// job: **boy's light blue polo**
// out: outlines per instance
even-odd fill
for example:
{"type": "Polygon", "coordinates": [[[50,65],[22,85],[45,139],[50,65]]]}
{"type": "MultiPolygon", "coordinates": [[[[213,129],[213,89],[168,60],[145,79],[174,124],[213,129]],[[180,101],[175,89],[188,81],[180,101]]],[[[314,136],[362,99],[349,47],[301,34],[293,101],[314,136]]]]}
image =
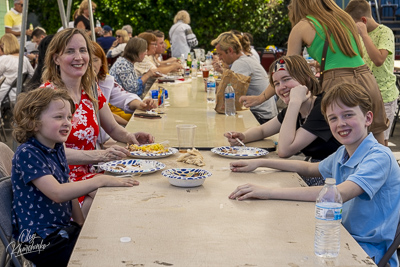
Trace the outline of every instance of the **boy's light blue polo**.
{"type": "MultiPolygon", "coordinates": [[[[353,155],[349,158],[344,146],[342,146],[333,154],[324,160],[319,165],[319,171],[325,179],[331,177],[335,178],[337,185],[347,180],[357,183],[365,192],[343,204],[343,216],[342,223],[344,226],[371,258],[375,256],[375,262],[379,262],[393,241],[397,226],[399,221],[400,203],[400,168],[390,149],[378,143],[371,133],[362,142],[353,155]]],[[[390,266],[398,266],[398,259],[395,252],[390,261],[390,266]]]]}

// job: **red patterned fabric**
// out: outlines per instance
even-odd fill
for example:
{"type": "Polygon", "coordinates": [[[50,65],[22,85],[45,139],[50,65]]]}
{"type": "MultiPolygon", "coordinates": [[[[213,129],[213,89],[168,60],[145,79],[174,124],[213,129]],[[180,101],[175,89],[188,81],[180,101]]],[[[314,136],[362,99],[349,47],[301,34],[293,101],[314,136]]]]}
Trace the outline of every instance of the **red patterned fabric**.
{"type": "MultiPolygon", "coordinates": [[[[67,148],[83,150],[94,150],[96,146],[96,142],[99,134],[99,128],[96,115],[93,104],[86,93],[82,90],[80,103],[75,105],[76,110],[72,119],[72,130],[65,144],[67,148]]],[[[72,182],[89,179],[98,174],[92,165],[69,165],[70,171],[70,178],[72,182]]],[[[99,109],[101,109],[106,102],[106,99],[98,86],[98,99],[99,109]]],[[[48,81],[41,86],[41,88],[49,87],[52,88],[57,88],[50,82],[48,81]]],[[[83,203],[85,196],[79,198],[80,205],[83,203]]]]}

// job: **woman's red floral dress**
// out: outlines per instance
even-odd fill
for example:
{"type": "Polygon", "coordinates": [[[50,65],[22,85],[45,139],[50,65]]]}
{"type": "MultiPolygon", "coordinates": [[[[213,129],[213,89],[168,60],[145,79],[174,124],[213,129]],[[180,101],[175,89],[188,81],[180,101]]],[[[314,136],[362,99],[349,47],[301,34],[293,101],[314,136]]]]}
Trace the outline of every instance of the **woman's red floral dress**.
{"type": "MultiPolygon", "coordinates": [[[[93,104],[86,93],[82,89],[81,99],[79,104],[75,104],[76,111],[73,115],[72,122],[72,129],[65,144],[67,148],[82,150],[94,150],[96,146],[96,142],[99,134],[99,128],[97,119],[93,104]]],[[[70,171],[70,178],[72,182],[89,179],[98,174],[92,165],[69,165],[70,171]]],[[[98,86],[98,97],[99,111],[106,102],[106,99],[98,86]]],[[[56,87],[49,81],[40,86],[43,88],[48,87],[56,89],[56,87]]],[[[79,198],[80,205],[83,203],[85,196],[79,198]]]]}

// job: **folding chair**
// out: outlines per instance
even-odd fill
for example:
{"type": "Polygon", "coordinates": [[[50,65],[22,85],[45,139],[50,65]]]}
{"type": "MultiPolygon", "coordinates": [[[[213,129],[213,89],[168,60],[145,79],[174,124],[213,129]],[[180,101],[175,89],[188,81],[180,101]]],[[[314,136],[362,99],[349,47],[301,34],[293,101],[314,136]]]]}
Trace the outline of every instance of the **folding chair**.
{"type": "Polygon", "coordinates": [[[0,157],[0,178],[4,177],[11,176],[11,171],[12,163],[11,163],[14,152],[4,143],[0,142],[0,152],[1,150],[0,157]]]}
{"type": "MultiPolygon", "coordinates": [[[[393,136],[396,124],[399,118],[400,106],[400,94],[397,100],[397,108],[395,113],[393,122],[390,135],[392,138],[393,136]]],[[[396,86],[400,93],[400,75],[396,74],[396,86]]]]}
{"type": "Polygon", "coordinates": [[[378,264],[377,266],[380,267],[384,267],[389,266],[388,261],[397,250],[400,244],[400,222],[399,222],[393,242],[378,264]]]}
{"type": "MultiPolygon", "coordinates": [[[[10,119],[11,117],[12,112],[14,104],[10,97],[11,90],[17,86],[17,78],[13,81],[4,97],[1,102],[0,109],[0,116],[1,122],[4,126],[4,119],[10,119]]],[[[22,83],[25,83],[27,79],[29,74],[27,73],[23,73],[22,76],[22,83]]]]}
{"type": "Polygon", "coordinates": [[[11,246],[10,246],[12,231],[11,213],[12,207],[12,198],[13,200],[11,181],[10,177],[5,177],[0,179],[0,237],[6,251],[4,251],[0,261],[0,266],[6,266],[6,263],[11,259],[12,263],[17,267],[21,267],[20,263],[14,254],[11,246]]]}

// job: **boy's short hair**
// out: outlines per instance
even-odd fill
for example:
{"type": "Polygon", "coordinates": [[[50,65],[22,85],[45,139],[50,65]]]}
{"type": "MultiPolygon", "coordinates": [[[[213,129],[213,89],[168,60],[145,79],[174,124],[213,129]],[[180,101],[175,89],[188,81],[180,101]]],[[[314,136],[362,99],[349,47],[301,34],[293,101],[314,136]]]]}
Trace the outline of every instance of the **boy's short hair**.
{"type": "Polygon", "coordinates": [[[372,111],[372,101],[370,96],[365,88],[357,84],[346,83],[342,83],[333,87],[327,92],[325,94],[322,100],[321,105],[321,110],[326,120],[326,113],[327,107],[333,104],[338,104],[339,101],[348,107],[352,107],[359,106],[364,115],[369,111],[372,111]]]}
{"type": "Polygon", "coordinates": [[[164,38],[165,36],[163,32],[159,30],[156,30],[152,32],[157,38],[164,38]]]}
{"type": "Polygon", "coordinates": [[[36,38],[40,38],[42,35],[45,36],[46,36],[46,32],[43,28],[39,27],[36,27],[32,32],[32,37],[35,36],[36,38]]]}
{"type": "Polygon", "coordinates": [[[69,102],[71,107],[71,114],[75,113],[75,105],[67,90],[47,88],[38,88],[27,93],[21,93],[18,97],[13,113],[13,129],[12,136],[20,143],[24,143],[35,134],[35,128],[40,124],[40,117],[44,110],[47,109],[51,101],[56,100],[64,100],[69,102]]]}
{"type": "Polygon", "coordinates": [[[372,17],[371,8],[369,3],[365,0],[351,0],[347,6],[346,6],[345,10],[354,20],[359,21],[361,20],[361,17],[368,17],[368,18],[372,17]]]}

